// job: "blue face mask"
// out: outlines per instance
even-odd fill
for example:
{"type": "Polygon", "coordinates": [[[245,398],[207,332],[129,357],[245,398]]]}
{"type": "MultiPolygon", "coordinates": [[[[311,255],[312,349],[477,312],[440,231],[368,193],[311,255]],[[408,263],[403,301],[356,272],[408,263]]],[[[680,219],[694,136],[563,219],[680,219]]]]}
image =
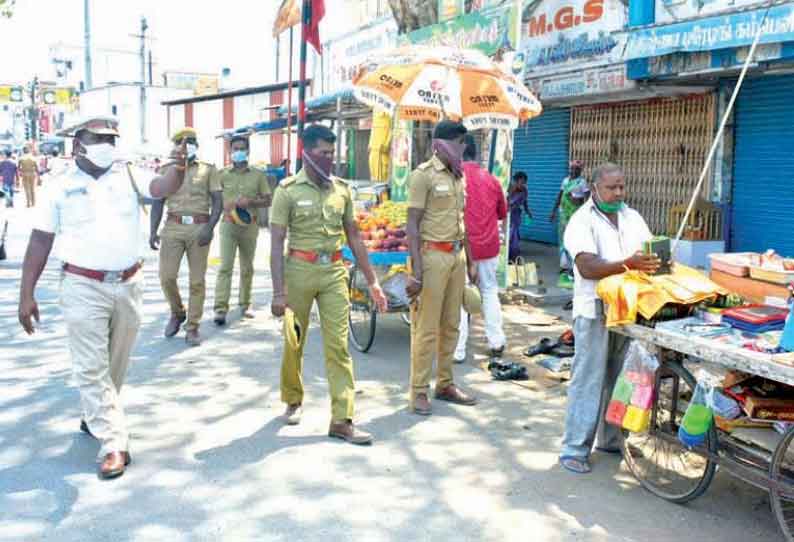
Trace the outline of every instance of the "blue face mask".
{"type": "Polygon", "coordinates": [[[248,151],[244,150],[236,150],[231,153],[231,158],[232,162],[237,163],[242,163],[248,161],[248,151]]]}

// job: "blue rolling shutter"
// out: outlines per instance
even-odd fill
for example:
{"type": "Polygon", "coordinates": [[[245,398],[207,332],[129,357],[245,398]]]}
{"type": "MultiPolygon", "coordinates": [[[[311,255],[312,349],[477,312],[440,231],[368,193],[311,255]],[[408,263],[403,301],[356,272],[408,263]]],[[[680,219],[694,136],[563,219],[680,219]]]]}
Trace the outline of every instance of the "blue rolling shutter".
{"type": "Polygon", "coordinates": [[[534,218],[530,220],[524,219],[520,232],[522,239],[552,243],[557,243],[557,225],[548,221],[563,178],[567,175],[569,150],[570,109],[553,109],[545,111],[539,116],[514,132],[514,157],[511,172],[523,171],[528,174],[529,204],[534,218]]]}
{"type": "Polygon", "coordinates": [[[794,257],[794,76],[769,76],[744,82],[737,101],[735,124],[735,157],[732,204],[730,248],[735,251],[763,251],[773,249],[781,254],[794,257]]]}

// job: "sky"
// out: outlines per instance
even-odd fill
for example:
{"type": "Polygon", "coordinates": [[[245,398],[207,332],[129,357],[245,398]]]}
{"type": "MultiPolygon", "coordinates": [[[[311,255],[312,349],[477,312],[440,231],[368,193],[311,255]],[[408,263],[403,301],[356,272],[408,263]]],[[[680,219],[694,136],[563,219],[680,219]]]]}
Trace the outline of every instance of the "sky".
{"type": "MultiPolygon", "coordinates": [[[[218,73],[223,66],[231,69],[231,81],[235,87],[271,83],[275,76],[275,44],[271,29],[280,0],[225,0],[221,2],[205,0],[91,0],[92,46],[137,51],[139,41],[130,35],[138,33],[141,14],[147,17],[150,35],[155,38],[150,45],[161,70],[218,73]]],[[[16,11],[11,19],[0,19],[0,50],[5,52],[0,78],[1,83],[20,83],[29,81],[36,75],[45,80],[54,80],[54,68],[49,62],[49,46],[57,41],[77,46],[83,44],[83,0],[17,0],[16,11]]],[[[321,27],[321,36],[325,41],[330,30],[344,25],[340,10],[327,9],[328,14],[321,27]]],[[[128,80],[137,79],[137,73],[132,73],[128,80]]],[[[329,9],[335,0],[327,0],[329,9]]]]}

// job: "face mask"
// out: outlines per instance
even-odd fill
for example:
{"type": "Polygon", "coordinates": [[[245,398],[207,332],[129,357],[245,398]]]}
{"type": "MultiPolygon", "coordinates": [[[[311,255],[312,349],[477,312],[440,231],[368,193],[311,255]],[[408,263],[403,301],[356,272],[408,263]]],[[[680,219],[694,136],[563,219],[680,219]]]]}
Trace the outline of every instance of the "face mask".
{"type": "Polygon", "coordinates": [[[304,162],[309,171],[311,171],[314,176],[326,183],[332,182],[330,177],[334,162],[333,159],[322,155],[315,155],[303,150],[302,157],[304,162]]]}
{"type": "Polygon", "coordinates": [[[432,144],[432,149],[450,169],[452,173],[458,177],[462,177],[462,171],[461,166],[463,154],[465,148],[465,144],[446,140],[437,139],[433,139],[432,144]]]}
{"type": "Polygon", "coordinates": [[[187,144],[186,147],[186,151],[188,159],[192,160],[196,158],[198,149],[198,145],[194,144],[187,144]]]}
{"type": "Polygon", "coordinates": [[[83,154],[85,158],[97,167],[101,169],[107,169],[113,164],[116,154],[115,147],[109,143],[98,143],[100,144],[87,145],[83,145],[84,150],[83,154]]]}
{"type": "Polygon", "coordinates": [[[231,158],[232,162],[237,163],[242,163],[248,161],[248,151],[244,150],[236,150],[231,153],[231,158]]]}
{"type": "Polygon", "coordinates": [[[603,212],[607,214],[615,214],[624,208],[625,204],[623,201],[614,202],[610,203],[603,202],[598,191],[597,186],[594,185],[595,193],[595,200],[597,208],[603,212]]]}

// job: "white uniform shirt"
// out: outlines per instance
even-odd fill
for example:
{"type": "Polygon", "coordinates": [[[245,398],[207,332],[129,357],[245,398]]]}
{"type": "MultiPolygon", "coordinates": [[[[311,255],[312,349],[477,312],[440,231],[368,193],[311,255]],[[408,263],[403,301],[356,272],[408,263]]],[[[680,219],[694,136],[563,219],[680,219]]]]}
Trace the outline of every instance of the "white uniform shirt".
{"type": "MultiPolygon", "coordinates": [[[[73,165],[60,176],[52,178],[47,184],[43,200],[38,206],[38,215],[33,225],[34,229],[55,234],[58,248],[57,255],[62,262],[93,270],[108,271],[124,271],[143,258],[143,225],[140,207],[126,168],[123,164],[116,164],[98,180],[73,165]]],[[[134,170],[133,175],[141,195],[148,196],[152,174],[134,170]]]]}
{"type": "MultiPolygon", "coordinates": [[[[623,261],[642,249],[642,244],[653,237],[645,221],[639,213],[626,206],[618,213],[618,224],[617,228],[597,207],[590,198],[570,219],[564,235],[564,246],[574,260],[580,253],[591,253],[609,262],[623,261]]],[[[585,279],[580,274],[578,266],[574,265],[574,279],[573,318],[582,317],[594,319],[600,316],[597,312],[596,280],[585,279]]]]}

